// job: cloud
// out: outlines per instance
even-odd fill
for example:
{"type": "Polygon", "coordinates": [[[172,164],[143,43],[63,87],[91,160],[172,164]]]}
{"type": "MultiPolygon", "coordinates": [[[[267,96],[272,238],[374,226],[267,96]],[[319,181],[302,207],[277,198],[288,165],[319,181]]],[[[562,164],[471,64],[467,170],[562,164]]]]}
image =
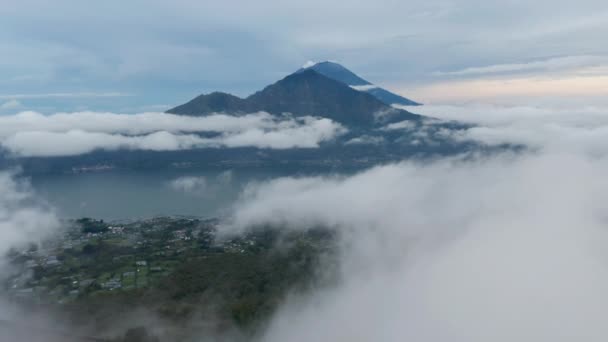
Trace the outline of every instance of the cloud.
{"type": "Polygon", "coordinates": [[[323,226],[335,231],[339,239],[338,273],[336,282],[287,299],[276,313],[261,341],[444,341],[524,341],[545,342],[577,340],[602,341],[608,336],[608,329],[601,318],[608,301],[608,254],[604,248],[607,242],[608,154],[596,152],[605,149],[608,136],[596,137],[587,131],[603,130],[607,122],[605,107],[549,107],[443,106],[424,109],[445,119],[463,119],[481,125],[470,130],[468,138],[486,141],[475,130],[488,129],[509,137],[510,142],[521,144],[536,136],[534,149],[481,156],[468,154],[433,160],[405,162],[379,166],[350,175],[329,175],[313,177],[287,177],[251,184],[245,190],[224,227],[225,232],[232,233],[270,224],[285,229],[303,230],[323,226]],[[585,132],[594,136],[589,140],[585,132]]]}
{"type": "Polygon", "coordinates": [[[184,176],[173,180],[169,183],[170,187],[175,190],[187,193],[200,193],[204,191],[208,188],[208,183],[206,177],[200,176],[184,176]]]}
{"type": "Polygon", "coordinates": [[[34,243],[42,241],[59,227],[59,221],[53,209],[38,199],[27,181],[19,178],[15,172],[4,170],[0,172],[0,260],[4,261],[4,257],[11,247],[22,246],[27,243],[33,242],[34,243]]]}
{"type": "Polygon", "coordinates": [[[15,109],[20,107],[23,105],[17,100],[14,99],[7,101],[0,105],[0,109],[6,110],[9,109],[15,109]]]}
{"type": "Polygon", "coordinates": [[[233,171],[227,170],[218,174],[214,177],[197,175],[183,176],[173,179],[168,183],[169,187],[175,191],[207,198],[211,199],[215,198],[225,192],[227,188],[231,186],[233,181],[233,171]]]}
{"type": "Polygon", "coordinates": [[[351,139],[344,143],[347,145],[379,145],[385,143],[385,138],[381,136],[374,136],[365,135],[357,137],[351,139]]]}
{"type": "Polygon", "coordinates": [[[178,135],[166,132],[156,132],[141,136],[130,136],[74,130],[63,133],[51,132],[18,132],[4,140],[2,144],[8,151],[18,156],[29,157],[43,157],[66,156],[85,154],[98,150],[117,150],[121,149],[134,150],[171,151],[213,146],[207,140],[195,135],[178,135]]]}
{"type": "Polygon", "coordinates": [[[235,147],[254,146],[266,148],[284,149],[298,147],[304,147],[313,148],[318,147],[320,142],[326,141],[330,140],[346,131],[342,126],[328,119],[323,119],[305,118],[302,125],[297,126],[292,123],[286,122],[279,124],[277,130],[267,131],[258,128],[246,130],[238,134],[228,135],[220,140],[222,145],[228,147],[235,147]]]}
{"type": "Polygon", "coordinates": [[[273,116],[267,113],[257,113],[237,117],[223,114],[201,117],[188,116],[159,113],[124,114],[101,112],[88,112],[58,113],[51,115],[46,115],[30,111],[0,118],[0,136],[6,136],[16,132],[33,131],[65,132],[71,130],[83,130],[91,132],[116,133],[129,134],[133,135],[150,133],[163,130],[174,133],[185,132],[217,131],[234,132],[241,131],[249,127],[258,127],[264,129],[268,129],[278,126],[273,116]]]}
{"type": "Polygon", "coordinates": [[[416,123],[415,123],[410,120],[404,120],[406,121],[402,121],[386,125],[383,129],[386,130],[402,130],[400,129],[407,130],[411,130],[415,128],[416,128],[416,123]]]}
{"type": "Polygon", "coordinates": [[[305,68],[309,68],[315,65],[316,64],[317,64],[316,62],[309,60],[303,64],[302,67],[302,68],[307,69],[305,68]]]}
{"type": "Polygon", "coordinates": [[[577,102],[572,104],[557,103],[553,104],[518,106],[503,106],[482,104],[472,105],[449,105],[427,106],[420,108],[419,112],[446,120],[454,120],[471,123],[476,126],[463,130],[453,131],[442,131],[442,134],[457,140],[473,140],[491,146],[506,144],[524,145],[534,149],[557,151],[568,151],[573,153],[596,154],[604,155],[608,153],[608,116],[608,106],[604,104],[582,104],[577,102]]]}
{"type": "Polygon", "coordinates": [[[361,91],[367,91],[373,89],[378,88],[378,86],[371,84],[369,85],[351,85],[350,87],[356,90],[361,91]]]}
{"type": "Polygon", "coordinates": [[[23,112],[18,114],[0,117],[0,143],[8,151],[18,156],[60,156],[84,154],[100,149],[105,150],[129,149],[134,150],[168,151],[199,148],[244,147],[252,147],[278,149],[299,148],[316,148],[321,143],[332,139],[346,131],[342,126],[328,119],[308,117],[298,118],[287,117],[277,118],[267,113],[255,113],[242,116],[214,115],[203,117],[184,116],[160,113],[145,113],[131,115],[93,112],[61,113],[47,116],[34,112],[23,112]],[[201,132],[214,133],[212,137],[200,135],[201,132]]]}
{"type": "Polygon", "coordinates": [[[500,73],[526,72],[544,70],[549,71],[556,70],[573,69],[593,66],[604,65],[608,65],[608,57],[604,56],[568,56],[564,57],[560,57],[543,60],[524,63],[500,64],[478,67],[471,67],[460,70],[443,72],[444,71],[434,72],[438,76],[469,76],[500,73]]]}
{"type": "Polygon", "coordinates": [[[0,281],[2,285],[0,292],[0,319],[2,323],[0,330],[0,340],[11,341],[20,339],[30,341],[64,341],[67,335],[52,336],[52,332],[57,331],[62,324],[58,312],[50,312],[48,308],[40,308],[32,309],[16,300],[11,290],[12,280],[29,276],[30,271],[14,268],[14,262],[15,254],[10,252],[24,253],[32,244],[38,245],[63,233],[62,226],[63,222],[59,219],[53,207],[41,200],[27,180],[20,176],[18,171],[0,170],[0,281]]]}
{"type": "Polygon", "coordinates": [[[608,284],[607,254],[604,247],[608,239],[605,214],[608,185],[604,175],[608,170],[608,160],[582,154],[544,153],[516,155],[509,154],[483,158],[457,158],[426,163],[409,162],[378,167],[350,176],[283,178],[250,186],[235,209],[233,227],[246,227],[254,224],[274,224],[287,229],[305,229],[321,225],[335,230],[341,238],[339,281],[335,285],[317,289],[308,295],[292,297],[278,310],[262,341],[366,341],[378,339],[385,341],[568,341],[583,337],[589,341],[602,341],[608,334],[602,313],[608,301],[605,289],[608,284]]]}
{"type": "Polygon", "coordinates": [[[216,179],[220,185],[226,185],[232,183],[234,176],[234,172],[231,170],[228,170],[224,171],[217,176],[216,179]]]}

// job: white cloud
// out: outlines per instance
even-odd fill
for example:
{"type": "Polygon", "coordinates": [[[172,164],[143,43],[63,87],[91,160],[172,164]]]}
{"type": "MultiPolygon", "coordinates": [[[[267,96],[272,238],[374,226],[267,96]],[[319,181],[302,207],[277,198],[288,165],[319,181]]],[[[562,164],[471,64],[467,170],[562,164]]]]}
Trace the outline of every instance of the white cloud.
{"type": "Polygon", "coordinates": [[[168,184],[173,190],[193,195],[202,196],[209,198],[213,198],[226,191],[226,187],[231,185],[233,178],[233,171],[229,170],[226,170],[213,177],[197,175],[184,176],[173,179],[168,184]]]}
{"type": "Polygon", "coordinates": [[[18,100],[12,99],[10,100],[9,100],[0,105],[0,109],[6,110],[9,109],[15,109],[21,107],[22,105],[18,100]]]}
{"type": "Polygon", "coordinates": [[[350,87],[356,90],[361,91],[367,91],[373,89],[378,88],[378,86],[371,84],[369,85],[351,85],[350,87]]]}
{"type": "Polygon", "coordinates": [[[317,64],[316,62],[310,60],[308,61],[302,65],[302,68],[307,69],[305,68],[309,68],[317,64]]]}
{"type": "MultiPolygon", "coordinates": [[[[61,232],[61,223],[53,208],[40,200],[27,181],[19,176],[16,172],[1,170],[0,175],[0,281],[3,285],[0,291],[0,319],[4,322],[17,322],[25,328],[31,325],[42,326],[57,328],[57,322],[49,323],[49,317],[57,317],[51,315],[45,310],[35,310],[26,313],[13,298],[9,300],[9,296],[4,288],[9,285],[9,279],[18,276],[27,276],[22,269],[14,269],[14,261],[9,254],[10,250],[22,251],[32,244],[38,244],[61,232]]],[[[10,326],[5,326],[0,331],[0,340],[14,340],[15,336],[11,334],[10,326]]],[[[26,340],[32,340],[28,335],[31,330],[23,329],[22,338],[26,340]]],[[[47,338],[54,341],[54,338],[47,338]]]]}
{"type": "Polygon", "coordinates": [[[258,113],[241,116],[215,115],[200,117],[183,116],[160,113],[147,113],[131,115],[108,113],[82,112],[78,113],[60,113],[48,116],[33,112],[23,112],[18,114],[0,117],[0,142],[4,148],[19,156],[56,156],[84,154],[98,149],[109,150],[120,149],[166,151],[199,148],[242,147],[252,146],[262,148],[280,149],[293,148],[316,148],[321,143],[334,138],[345,130],[342,126],[328,119],[308,117],[298,118],[285,117],[277,118],[267,113],[258,113]],[[195,133],[199,132],[216,132],[216,137],[204,137],[195,133]]]}
{"type": "Polygon", "coordinates": [[[401,129],[406,130],[410,130],[415,128],[416,127],[416,123],[411,121],[412,120],[404,120],[406,121],[402,121],[394,123],[389,124],[384,127],[385,130],[399,130],[401,129]]]}
{"type": "Polygon", "coordinates": [[[137,150],[170,151],[212,146],[207,140],[195,135],[181,135],[162,131],[140,136],[126,136],[118,134],[99,133],[74,130],[60,133],[35,131],[25,132],[18,132],[4,140],[2,146],[17,156],[34,157],[66,156],[83,154],[98,150],[117,150],[122,149],[137,150]]]}
{"type": "Polygon", "coordinates": [[[351,139],[344,143],[347,145],[376,145],[383,144],[385,141],[384,137],[378,136],[374,136],[365,135],[357,137],[351,139]]]}
{"type": "MultiPolygon", "coordinates": [[[[56,231],[60,226],[59,221],[52,208],[40,201],[37,197],[27,181],[22,179],[18,179],[16,173],[4,170],[0,172],[0,261],[4,262],[4,257],[11,247],[22,247],[27,243],[38,243],[49,237],[51,233],[56,231]]],[[[0,278],[4,275],[0,268],[0,278]]]]}
{"type": "Polygon", "coordinates": [[[420,113],[448,120],[455,120],[472,123],[475,127],[456,132],[442,132],[459,140],[474,140],[492,146],[504,144],[520,144],[536,149],[577,152],[589,154],[608,154],[608,106],[601,104],[588,104],[574,103],[569,105],[561,103],[530,106],[459,105],[426,106],[416,111],[420,113]]]}
{"type": "Polygon", "coordinates": [[[169,183],[170,187],[175,190],[187,193],[201,193],[208,189],[208,184],[207,179],[203,176],[184,176],[173,180],[169,183]]]}
{"type": "Polygon", "coordinates": [[[229,233],[255,226],[270,224],[287,229],[305,229],[322,226],[335,230],[339,239],[338,282],[304,294],[291,296],[275,315],[262,341],[445,341],[469,342],[494,341],[552,342],[577,340],[602,341],[608,337],[608,328],[603,321],[603,312],[608,303],[608,254],[604,246],[608,243],[608,179],[608,155],[605,148],[608,137],[604,133],[608,118],[606,108],[549,107],[444,106],[423,109],[444,119],[461,119],[481,125],[468,131],[467,137],[488,141],[478,130],[490,130],[504,140],[516,143],[534,143],[535,151],[505,152],[491,156],[468,155],[427,161],[413,161],[376,167],[353,175],[309,177],[287,177],[249,185],[224,228],[229,233]]]}
{"type": "Polygon", "coordinates": [[[263,148],[268,148],[283,149],[297,147],[318,147],[320,142],[327,141],[346,131],[343,127],[329,119],[323,119],[305,118],[302,125],[295,125],[291,122],[285,122],[279,123],[277,129],[269,131],[257,128],[245,130],[237,134],[227,135],[220,140],[222,146],[231,147],[256,146],[263,148]]]}
{"type": "Polygon", "coordinates": [[[239,117],[221,114],[202,117],[187,116],[159,113],[122,114],[98,112],[57,113],[52,115],[46,115],[35,112],[22,112],[17,114],[0,118],[0,136],[6,136],[16,132],[33,131],[65,132],[71,130],[83,130],[91,132],[134,134],[145,134],[163,130],[174,133],[183,132],[217,131],[226,132],[236,132],[251,127],[266,129],[275,128],[277,124],[272,115],[265,113],[260,113],[245,115],[239,117]]]}
{"type": "Polygon", "coordinates": [[[567,153],[504,155],[478,159],[459,158],[428,163],[413,162],[377,167],[352,176],[301,178],[285,178],[250,186],[235,211],[233,224],[237,227],[269,223],[292,229],[304,229],[321,225],[335,228],[341,238],[339,281],[336,285],[318,289],[306,296],[290,298],[278,312],[263,339],[267,341],[401,341],[405,340],[420,341],[569,341],[580,338],[590,341],[602,341],[608,334],[602,313],[608,302],[605,289],[608,285],[606,213],[608,159],[567,153]]]}
{"type": "Polygon", "coordinates": [[[567,56],[565,57],[557,57],[544,60],[522,63],[500,64],[478,67],[471,67],[460,70],[443,72],[435,72],[435,75],[442,76],[460,76],[479,75],[497,73],[525,72],[542,70],[549,71],[569,69],[578,69],[586,67],[594,67],[608,64],[608,57],[604,56],[567,56]]]}

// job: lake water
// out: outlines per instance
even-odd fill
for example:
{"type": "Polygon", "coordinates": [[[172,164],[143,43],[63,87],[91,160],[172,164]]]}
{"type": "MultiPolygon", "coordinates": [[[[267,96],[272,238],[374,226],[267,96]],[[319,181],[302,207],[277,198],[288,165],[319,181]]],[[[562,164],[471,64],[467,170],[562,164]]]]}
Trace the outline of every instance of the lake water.
{"type": "Polygon", "coordinates": [[[65,218],[90,217],[108,219],[124,219],[148,217],[163,215],[188,215],[206,217],[214,217],[226,212],[239,196],[245,186],[251,182],[268,180],[293,173],[280,173],[266,170],[246,171],[195,171],[169,170],[148,172],[117,171],[92,173],[31,176],[30,181],[39,195],[57,209],[60,215],[65,218]]]}

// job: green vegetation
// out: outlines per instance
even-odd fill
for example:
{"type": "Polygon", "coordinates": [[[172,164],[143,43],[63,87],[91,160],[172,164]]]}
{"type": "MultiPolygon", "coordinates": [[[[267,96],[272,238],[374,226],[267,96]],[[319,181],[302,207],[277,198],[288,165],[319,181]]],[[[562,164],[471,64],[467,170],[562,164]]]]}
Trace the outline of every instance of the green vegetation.
{"type": "Polygon", "coordinates": [[[202,330],[219,334],[236,331],[245,335],[254,334],[288,294],[304,292],[322,280],[315,273],[322,256],[331,256],[333,236],[325,230],[286,233],[276,229],[265,228],[230,239],[216,239],[217,222],[213,220],[174,218],[165,217],[124,223],[107,223],[90,219],[80,219],[60,238],[23,251],[10,251],[16,272],[4,286],[16,301],[53,307],[65,312],[75,326],[94,326],[93,335],[102,336],[118,321],[131,320],[134,324],[118,335],[127,334],[125,341],[154,341],[154,335],[145,329],[149,323],[138,315],[140,311],[163,322],[163,331],[154,333],[168,340],[175,341],[186,340],[189,335],[202,330]]]}
{"type": "Polygon", "coordinates": [[[107,231],[109,227],[105,224],[103,220],[96,220],[89,218],[82,218],[75,221],[81,228],[83,233],[102,233],[107,231]]]}

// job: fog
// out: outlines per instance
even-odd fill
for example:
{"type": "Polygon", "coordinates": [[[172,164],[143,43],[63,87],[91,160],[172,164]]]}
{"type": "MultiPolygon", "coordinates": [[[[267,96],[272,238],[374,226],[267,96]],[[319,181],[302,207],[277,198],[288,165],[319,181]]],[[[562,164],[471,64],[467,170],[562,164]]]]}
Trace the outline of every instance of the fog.
{"type": "MultiPolygon", "coordinates": [[[[281,307],[261,340],[266,341],[548,341],[604,341],[608,336],[608,328],[604,321],[604,311],[608,304],[608,233],[607,229],[608,162],[603,153],[607,140],[600,134],[589,140],[585,135],[604,130],[605,120],[599,111],[589,114],[537,109],[545,114],[540,121],[533,108],[501,123],[500,117],[482,119],[483,110],[471,109],[470,122],[494,121],[490,129],[516,143],[528,143],[528,133],[510,134],[518,127],[537,133],[535,148],[523,153],[504,153],[488,157],[470,155],[426,162],[406,162],[376,167],[353,176],[335,176],[308,178],[283,178],[263,183],[251,184],[242,196],[226,229],[233,232],[262,224],[280,225],[290,229],[306,229],[320,225],[333,228],[341,235],[340,281],[334,286],[318,289],[305,296],[294,296],[281,307]],[[541,127],[559,127],[559,134],[551,134],[541,127]]],[[[492,108],[488,115],[508,115],[518,109],[492,108]]],[[[470,129],[465,138],[488,142],[473,134],[479,127],[470,129]]],[[[457,116],[467,108],[455,108],[445,116],[457,116]]]]}
{"type": "MultiPolygon", "coordinates": [[[[17,178],[17,171],[1,171],[0,177],[0,255],[4,255],[9,251],[11,247],[23,246],[29,243],[36,243],[41,241],[52,234],[59,226],[59,221],[52,208],[47,204],[40,201],[35,195],[28,182],[25,180],[17,178]]],[[[0,257],[0,271],[4,260],[0,257]]]]}
{"type": "MultiPolygon", "coordinates": [[[[7,255],[12,248],[25,248],[30,244],[37,244],[58,231],[60,226],[59,220],[52,208],[47,204],[40,201],[35,194],[27,181],[17,178],[17,171],[1,171],[0,176],[0,282],[4,283],[12,270],[7,255]]],[[[6,294],[3,290],[0,294],[0,340],[7,341],[19,338],[34,341],[40,340],[40,336],[29,329],[32,324],[38,327],[48,327],[58,323],[52,320],[48,312],[40,313],[29,312],[26,316],[20,307],[6,298],[6,294]],[[12,326],[4,326],[4,321],[19,322],[14,330],[12,326]]],[[[46,341],[54,340],[47,336],[46,341]]]]}

